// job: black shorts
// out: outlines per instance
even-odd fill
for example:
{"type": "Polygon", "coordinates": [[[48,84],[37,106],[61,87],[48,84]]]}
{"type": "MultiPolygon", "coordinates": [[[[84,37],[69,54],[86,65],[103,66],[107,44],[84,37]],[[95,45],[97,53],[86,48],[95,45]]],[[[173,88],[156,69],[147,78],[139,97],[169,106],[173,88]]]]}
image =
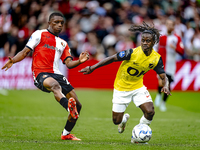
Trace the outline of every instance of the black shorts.
{"type": "Polygon", "coordinates": [[[60,85],[62,88],[62,93],[65,95],[70,92],[70,91],[74,89],[68,81],[63,75],[51,73],[41,72],[43,73],[39,73],[34,82],[34,85],[41,90],[45,92],[51,93],[49,92],[52,92],[48,90],[43,86],[43,82],[46,78],[51,77],[55,79],[60,85]]]}

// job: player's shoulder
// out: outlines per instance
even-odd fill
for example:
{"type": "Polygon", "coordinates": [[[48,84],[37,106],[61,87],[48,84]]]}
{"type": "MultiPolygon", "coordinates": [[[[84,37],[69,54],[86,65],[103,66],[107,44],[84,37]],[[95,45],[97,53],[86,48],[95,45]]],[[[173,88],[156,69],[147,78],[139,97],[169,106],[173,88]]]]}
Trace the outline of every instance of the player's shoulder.
{"type": "Polygon", "coordinates": [[[59,37],[57,38],[64,43],[68,44],[67,43],[64,39],[63,39],[59,37]]]}
{"type": "Polygon", "coordinates": [[[179,34],[174,33],[174,36],[179,39],[181,39],[181,36],[177,35],[179,34]]]}
{"type": "Polygon", "coordinates": [[[161,55],[153,49],[152,52],[155,57],[159,57],[160,59],[161,55]]]}
{"type": "Polygon", "coordinates": [[[141,46],[140,46],[130,49],[133,51],[131,52],[136,52],[142,50],[141,46]]]}
{"type": "Polygon", "coordinates": [[[159,37],[161,41],[162,40],[167,38],[167,36],[168,35],[164,34],[159,37]]]}
{"type": "Polygon", "coordinates": [[[68,43],[63,39],[59,37],[58,36],[58,40],[62,43],[60,44],[64,47],[68,46],[68,43]]]}

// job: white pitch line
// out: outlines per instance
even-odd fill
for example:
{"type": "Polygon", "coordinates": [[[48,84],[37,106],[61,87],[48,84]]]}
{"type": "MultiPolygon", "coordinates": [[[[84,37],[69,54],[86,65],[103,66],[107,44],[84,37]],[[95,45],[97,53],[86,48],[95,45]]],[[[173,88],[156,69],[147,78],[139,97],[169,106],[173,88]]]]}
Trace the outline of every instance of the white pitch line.
{"type": "MultiPolygon", "coordinates": [[[[28,120],[30,119],[41,120],[45,119],[50,120],[65,120],[67,119],[67,115],[66,117],[52,117],[36,116],[38,117],[32,116],[16,116],[8,117],[0,116],[0,119],[17,119],[28,120]]],[[[184,119],[166,119],[162,118],[162,119],[157,118],[155,119],[154,120],[154,121],[165,122],[188,122],[188,120],[184,119]]],[[[112,118],[100,118],[95,117],[91,118],[87,118],[87,119],[92,120],[109,121],[112,121],[112,118]]],[[[130,120],[132,120],[137,121],[141,119],[139,118],[130,118],[130,120]]],[[[192,118],[193,121],[200,122],[200,119],[193,120],[192,118]]],[[[82,119],[86,119],[86,117],[79,117],[82,119]]]]}

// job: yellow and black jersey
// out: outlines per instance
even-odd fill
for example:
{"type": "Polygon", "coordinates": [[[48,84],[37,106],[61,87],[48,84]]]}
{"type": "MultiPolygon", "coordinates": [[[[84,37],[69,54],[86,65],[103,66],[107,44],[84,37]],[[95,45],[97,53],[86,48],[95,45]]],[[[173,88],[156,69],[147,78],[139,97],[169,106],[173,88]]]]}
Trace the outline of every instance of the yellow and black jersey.
{"type": "Polygon", "coordinates": [[[138,89],[142,87],[143,85],[143,77],[145,73],[152,69],[156,71],[157,73],[158,74],[165,73],[163,68],[164,68],[162,60],[160,54],[159,55],[156,51],[152,50],[152,53],[148,56],[145,55],[141,47],[141,46],[138,47],[134,49],[131,49],[120,52],[117,54],[118,60],[122,60],[123,61],[120,66],[117,73],[114,84],[114,88],[117,90],[122,91],[129,91],[138,89]]]}

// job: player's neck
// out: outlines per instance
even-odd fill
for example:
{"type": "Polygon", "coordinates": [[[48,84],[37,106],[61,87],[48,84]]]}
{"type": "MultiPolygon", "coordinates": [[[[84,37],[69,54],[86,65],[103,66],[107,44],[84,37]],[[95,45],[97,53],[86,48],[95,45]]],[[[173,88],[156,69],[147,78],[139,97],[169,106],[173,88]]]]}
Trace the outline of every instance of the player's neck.
{"type": "Polygon", "coordinates": [[[172,35],[173,33],[173,31],[168,31],[167,33],[168,35],[172,35]]]}
{"type": "Polygon", "coordinates": [[[57,34],[53,32],[50,28],[47,29],[48,31],[49,32],[55,36],[59,36],[57,34]]]}

